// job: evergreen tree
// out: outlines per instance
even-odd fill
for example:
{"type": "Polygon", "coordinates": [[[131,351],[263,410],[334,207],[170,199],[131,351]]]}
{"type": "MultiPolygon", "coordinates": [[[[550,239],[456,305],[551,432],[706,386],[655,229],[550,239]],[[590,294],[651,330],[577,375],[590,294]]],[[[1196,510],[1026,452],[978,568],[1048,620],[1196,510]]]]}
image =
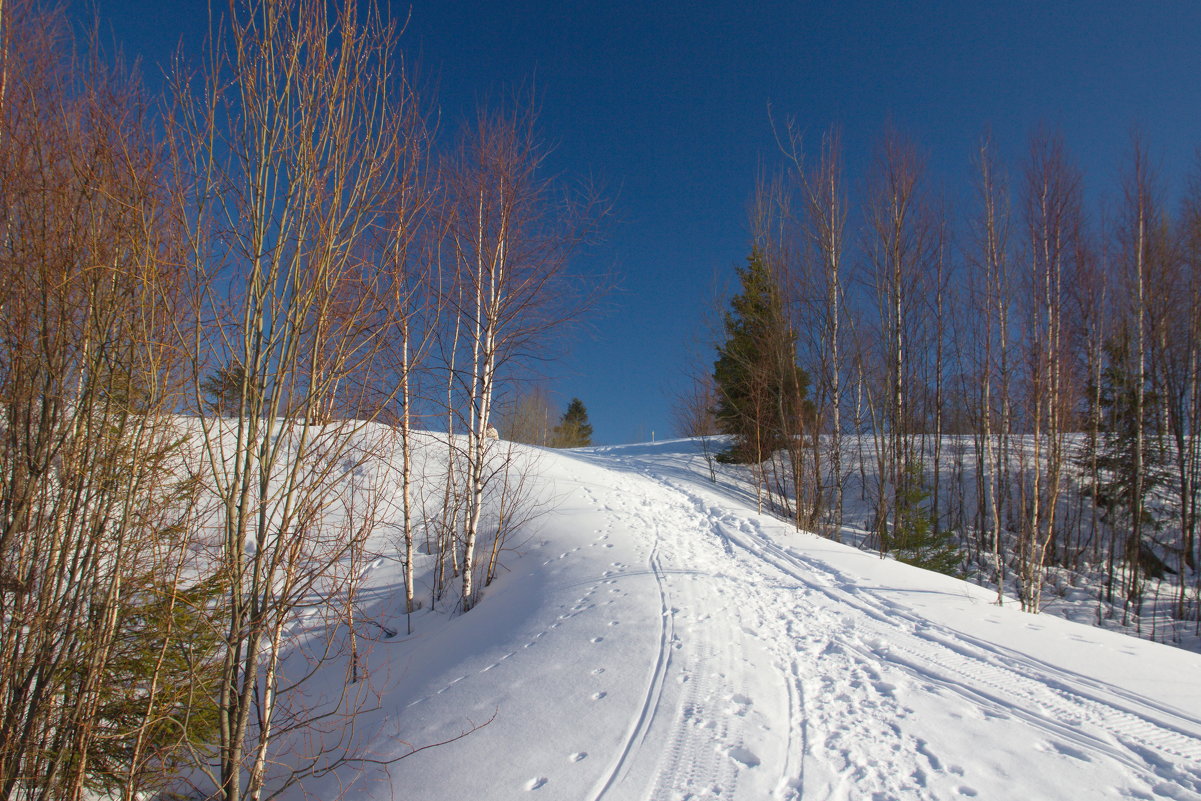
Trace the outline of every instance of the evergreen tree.
{"type": "MultiPolygon", "coordinates": [[[[1094,485],[1083,490],[1102,511],[1102,518],[1115,532],[1125,530],[1124,557],[1130,570],[1126,592],[1128,599],[1137,601],[1142,591],[1140,573],[1160,578],[1170,570],[1147,542],[1146,532],[1155,531],[1160,525],[1146,499],[1165,484],[1167,479],[1166,460],[1156,431],[1158,396],[1150,386],[1144,387],[1142,421],[1137,412],[1137,374],[1132,365],[1132,334],[1124,327],[1104,344],[1106,367],[1100,374],[1100,392],[1090,390],[1089,397],[1096,398],[1100,408],[1090,408],[1089,412],[1100,435],[1094,452],[1087,440],[1077,461],[1086,467],[1095,459],[1097,471],[1094,485]],[[1140,526],[1134,526],[1135,509],[1140,516],[1140,526]],[[1140,440],[1143,450],[1140,459],[1138,452],[1140,440]],[[1142,464],[1141,477],[1135,470],[1142,464]],[[1137,436],[1141,425],[1144,437],[1137,436]]],[[[1106,590],[1107,599],[1113,601],[1112,578],[1106,590]]]]}
{"type": "Polygon", "coordinates": [[[928,504],[930,493],[924,484],[921,467],[915,463],[906,469],[904,488],[897,494],[895,523],[891,531],[885,527],[881,545],[883,551],[893,553],[898,561],[953,576],[961,575],[962,554],[950,530],[939,530],[933,524],[928,504]]]}
{"type": "Polygon", "coordinates": [[[752,250],[746,266],[738,271],[742,292],[734,297],[724,319],[726,341],[719,347],[713,373],[718,397],[716,419],[720,431],[735,438],[730,448],[718,456],[719,461],[738,463],[759,463],[787,444],[789,437],[799,434],[803,420],[810,413],[807,399],[809,376],[795,363],[796,337],[785,318],[778,285],[758,248],[752,250]]]}
{"type": "Polygon", "coordinates": [[[585,447],[591,444],[592,428],[588,420],[586,408],[580,399],[574,397],[569,404],[559,423],[554,429],[552,443],[553,447],[562,448],[568,448],[585,447]]]}
{"type": "MultiPolygon", "coordinates": [[[[1096,397],[1101,407],[1089,409],[1089,414],[1096,416],[1096,426],[1100,433],[1095,455],[1098,472],[1097,485],[1087,491],[1094,495],[1094,502],[1106,512],[1106,522],[1114,522],[1110,515],[1116,514],[1129,522],[1130,509],[1143,505],[1149,493],[1165,483],[1164,458],[1157,445],[1159,439],[1155,435],[1157,397],[1151,388],[1144,389],[1143,431],[1151,435],[1145,437],[1142,457],[1145,473],[1141,480],[1142,498],[1134,498],[1138,420],[1135,410],[1136,378],[1129,365],[1130,353],[1129,333],[1122,331],[1104,344],[1107,365],[1101,373],[1100,392],[1089,391],[1089,398],[1096,397]]],[[[1077,461],[1087,467],[1094,456],[1087,442],[1077,461]]]]}
{"type": "Polygon", "coordinates": [[[239,408],[243,390],[245,369],[239,364],[232,363],[218,368],[203,379],[200,383],[200,388],[210,410],[217,415],[235,414],[239,408]]]}

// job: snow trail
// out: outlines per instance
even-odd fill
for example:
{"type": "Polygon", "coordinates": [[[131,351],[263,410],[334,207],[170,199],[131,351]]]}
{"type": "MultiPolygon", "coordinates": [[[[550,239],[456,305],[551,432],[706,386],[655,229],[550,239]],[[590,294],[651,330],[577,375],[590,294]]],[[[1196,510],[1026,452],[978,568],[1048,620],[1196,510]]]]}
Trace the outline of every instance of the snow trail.
{"type": "Polygon", "coordinates": [[[685,626],[680,676],[716,677],[722,684],[713,691],[699,681],[673,712],[673,734],[659,745],[665,754],[650,793],[628,798],[761,798],[766,785],[775,798],[854,798],[957,797],[978,795],[963,764],[939,756],[938,737],[923,737],[917,707],[952,698],[979,721],[1013,721],[1046,739],[1035,747],[1053,760],[1090,764],[1101,760],[1124,767],[1130,786],[1113,785],[1116,794],[1201,798],[1201,722],[1197,718],[934,623],[885,592],[868,592],[856,579],[780,539],[814,539],[720,497],[694,481],[681,480],[676,467],[616,450],[595,454],[595,464],[609,459],[615,471],[640,476],[656,484],[657,511],[656,547],[669,574],[689,572],[712,586],[670,610],[679,623],[702,596],[731,596],[699,625],[685,626]],[[729,632],[732,617],[767,651],[785,699],[773,722],[785,731],[772,733],[755,748],[775,754],[769,762],[747,745],[750,733],[738,722],[751,700],[731,687],[764,684],[763,677],[720,648],[721,658],[706,645],[715,633],[744,654],[748,645],[729,632]],[[724,697],[746,699],[746,706],[724,711],[713,700],[724,697]],[[731,760],[716,767],[708,756],[724,751],[731,760]],[[773,778],[744,786],[757,771],[773,778]],[[737,593],[721,592],[720,585],[737,584],[737,593]]]}
{"type": "Polygon", "coordinates": [[[471,613],[442,622],[421,620],[394,670],[404,678],[385,699],[392,733],[375,741],[383,756],[460,733],[481,719],[494,721],[462,739],[402,761],[376,783],[358,777],[346,797],[553,799],[597,801],[794,801],[992,798],[1061,798],[1201,799],[1201,659],[1197,655],[1061,620],[994,606],[989,591],[818,538],[753,511],[741,486],[711,484],[693,444],[678,442],[547,454],[542,469],[552,478],[561,509],[471,613]]]}

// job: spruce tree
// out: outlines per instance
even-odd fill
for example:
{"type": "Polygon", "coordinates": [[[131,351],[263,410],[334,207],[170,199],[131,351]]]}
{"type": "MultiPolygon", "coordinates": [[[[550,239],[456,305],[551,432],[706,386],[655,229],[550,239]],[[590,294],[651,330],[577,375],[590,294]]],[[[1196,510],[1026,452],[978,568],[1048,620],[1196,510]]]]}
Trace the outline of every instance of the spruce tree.
{"type": "Polygon", "coordinates": [[[950,530],[940,530],[933,524],[928,502],[931,494],[924,483],[921,465],[912,464],[907,468],[903,488],[896,497],[895,523],[891,530],[885,527],[881,542],[882,551],[893,553],[898,561],[953,576],[960,576],[963,556],[950,530]]]}
{"type": "Polygon", "coordinates": [[[726,341],[719,347],[714,369],[714,377],[718,392],[716,419],[720,432],[734,437],[731,446],[718,457],[719,461],[738,463],[759,463],[787,444],[789,437],[797,434],[808,411],[807,393],[810,376],[795,363],[796,335],[789,326],[784,313],[778,285],[760,251],[753,249],[746,266],[738,270],[742,291],[733,298],[724,319],[726,341]]]}
{"type": "Polygon", "coordinates": [[[1156,394],[1151,389],[1144,388],[1143,420],[1139,421],[1136,409],[1137,377],[1131,366],[1131,348],[1129,331],[1122,329],[1104,345],[1108,364],[1102,373],[1099,400],[1101,408],[1092,412],[1100,416],[1101,441],[1098,446],[1097,465],[1103,478],[1096,489],[1096,502],[1108,512],[1118,511],[1128,520],[1134,508],[1144,506],[1148,494],[1164,483],[1163,458],[1155,444],[1159,438],[1152,436],[1145,437],[1144,453],[1137,459],[1138,427],[1142,427],[1145,432],[1154,432],[1156,421],[1154,411],[1158,404],[1156,394]],[[1141,482],[1134,473],[1134,466],[1141,462],[1145,467],[1141,482]],[[1141,489],[1141,497],[1135,497],[1135,487],[1141,489]]]}
{"type": "Polygon", "coordinates": [[[200,383],[201,392],[210,411],[218,415],[234,414],[240,408],[246,370],[240,364],[231,363],[218,368],[203,379],[200,383]]]}
{"type": "Polygon", "coordinates": [[[586,408],[580,399],[574,397],[569,404],[559,423],[555,428],[552,443],[554,448],[567,448],[583,447],[591,445],[592,427],[588,420],[586,408]]]}
{"type": "MultiPolygon", "coordinates": [[[[1097,472],[1094,485],[1084,491],[1102,511],[1102,520],[1116,532],[1125,530],[1124,556],[1129,569],[1126,593],[1128,599],[1137,602],[1142,594],[1142,574],[1160,578],[1170,569],[1151,549],[1146,532],[1157,530],[1161,524],[1154,514],[1154,505],[1146,503],[1150,496],[1165,485],[1167,480],[1166,459],[1156,434],[1158,395],[1149,387],[1144,387],[1141,422],[1137,409],[1137,374],[1132,365],[1132,333],[1123,327],[1104,344],[1107,365],[1100,375],[1099,392],[1091,388],[1088,396],[1097,400],[1100,408],[1090,408],[1089,413],[1099,434],[1095,452],[1087,440],[1077,461],[1086,466],[1095,461],[1097,472]],[[1139,525],[1135,526],[1134,515],[1140,515],[1139,525]],[[1141,476],[1136,472],[1138,464],[1142,466],[1141,476]],[[1137,453],[1141,441],[1143,453],[1137,453]],[[1145,436],[1138,436],[1140,426],[1145,436]]],[[[1107,600],[1113,601],[1112,576],[1106,590],[1107,600]]]]}

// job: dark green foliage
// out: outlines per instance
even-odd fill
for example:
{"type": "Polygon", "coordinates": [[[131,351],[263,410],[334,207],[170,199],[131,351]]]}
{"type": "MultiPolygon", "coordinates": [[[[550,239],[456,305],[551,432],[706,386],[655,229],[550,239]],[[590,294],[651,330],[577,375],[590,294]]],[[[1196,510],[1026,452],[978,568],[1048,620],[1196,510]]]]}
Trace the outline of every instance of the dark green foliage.
{"type": "Polygon", "coordinates": [[[563,448],[585,447],[590,445],[593,429],[588,420],[586,408],[580,399],[574,397],[569,404],[559,423],[553,430],[552,447],[563,448]]]}
{"type": "Polygon", "coordinates": [[[200,388],[209,410],[219,415],[237,414],[240,410],[245,383],[245,370],[240,364],[233,363],[216,369],[200,382],[200,388]]]}
{"type": "Polygon", "coordinates": [[[717,456],[723,463],[759,463],[788,444],[789,438],[799,435],[810,409],[807,400],[809,377],[795,362],[796,334],[792,331],[784,314],[778,285],[760,252],[756,248],[748,258],[747,266],[738,270],[742,291],[732,299],[730,309],[723,318],[726,340],[719,348],[714,370],[718,399],[715,415],[719,431],[734,438],[731,446],[717,456]]]}
{"type": "Polygon", "coordinates": [[[962,555],[950,530],[940,531],[933,526],[927,504],[930,494],[923,484],[920,467],[915,465],[906,471],[907,479],[904,487],[898,490],[894,522],[891,532],[884,523],[881,538],[884,551],[893,553],[897,560],[915,566],[953,576],[961,576],[962,555]]]}
{"type": "Polygon", "coordinates": [[[148,575],[131,578],[130,594],[121,604],[107,672],[109,679],[99,696],[93,718],[103,734],[89,755],[89,788],[99,793],[119,791],[123,787],[135,753],[135,731],[144,726],[144,743],[136,773],[168,779],[172,770],[190,757],[185,743],[203,750],[217,741],[218,717],[216,703],[221,641],[210,615],[210,606],[224,589],[216,578],[174,591],[148,575]]]}
{"type": "Polygon", "coordinates": [[[1155,431],[1158,398],[1149,386],[1144,388],[1142,429],[1143,433],[1142,475],[1140,484],[1135,471],[1138,460],[1137,372],[1133,367],[1129,331],[1122,330],[1105,344],[1106,366],[1101,375],[1100,391],[1097,395],[1100,408],[1089,409],[1100,435],[1095,453],[1087,442],[1077,463],[1089,468],[1095,455],[1098,478],[1096,485],[1085,490],[1104,513],[1104,520],[1112,525],[1132,522],[1132,511],[1136,506],[1142,509],[1143,523],[1155,525],[1144,503],[1148,495],[1166,482],[1165,457],[1158,445],[1159,439],[1155,431]],[[1136,498],[1136,489],[1142,490],[1136,498]]]}

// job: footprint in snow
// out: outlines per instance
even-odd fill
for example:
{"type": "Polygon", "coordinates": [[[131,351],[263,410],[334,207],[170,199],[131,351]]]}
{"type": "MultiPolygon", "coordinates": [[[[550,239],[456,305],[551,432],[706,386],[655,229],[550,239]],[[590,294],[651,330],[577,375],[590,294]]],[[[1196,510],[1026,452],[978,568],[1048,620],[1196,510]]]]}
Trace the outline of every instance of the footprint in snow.
{"type": "Polygon", "coordinates": [[[569,758],[571,762],[579,762],[587,758],[588,754],[585,752],[575,752],[570,755],[569,758]]]}
{"type": "Polygon", "coordinates": [[[729,756],[735,761],[749,768],[757,767],[762,763],[757,755],[743,746],[732,746],[728,751],[729,756]]]}
{"type": "Polygon", "coordinates": [[[526,791],[532,791],[540,789],[547,784],[547,778],[543,777],[535,777],[526,782],[525,787],[526,791]]]}
{"type": "Polygon", "coordinates": [[[595,644],[595,643],[599,643],[603,641],[604,639],[605,638],[599,636],[591,639],[591,642],[595,644]]]}
{"type": "Polygon", "coordinates": [[[594,693],[591,697],[593,701],[603,699],[607,696],[607,692],[602,691],[594,693]]]}

